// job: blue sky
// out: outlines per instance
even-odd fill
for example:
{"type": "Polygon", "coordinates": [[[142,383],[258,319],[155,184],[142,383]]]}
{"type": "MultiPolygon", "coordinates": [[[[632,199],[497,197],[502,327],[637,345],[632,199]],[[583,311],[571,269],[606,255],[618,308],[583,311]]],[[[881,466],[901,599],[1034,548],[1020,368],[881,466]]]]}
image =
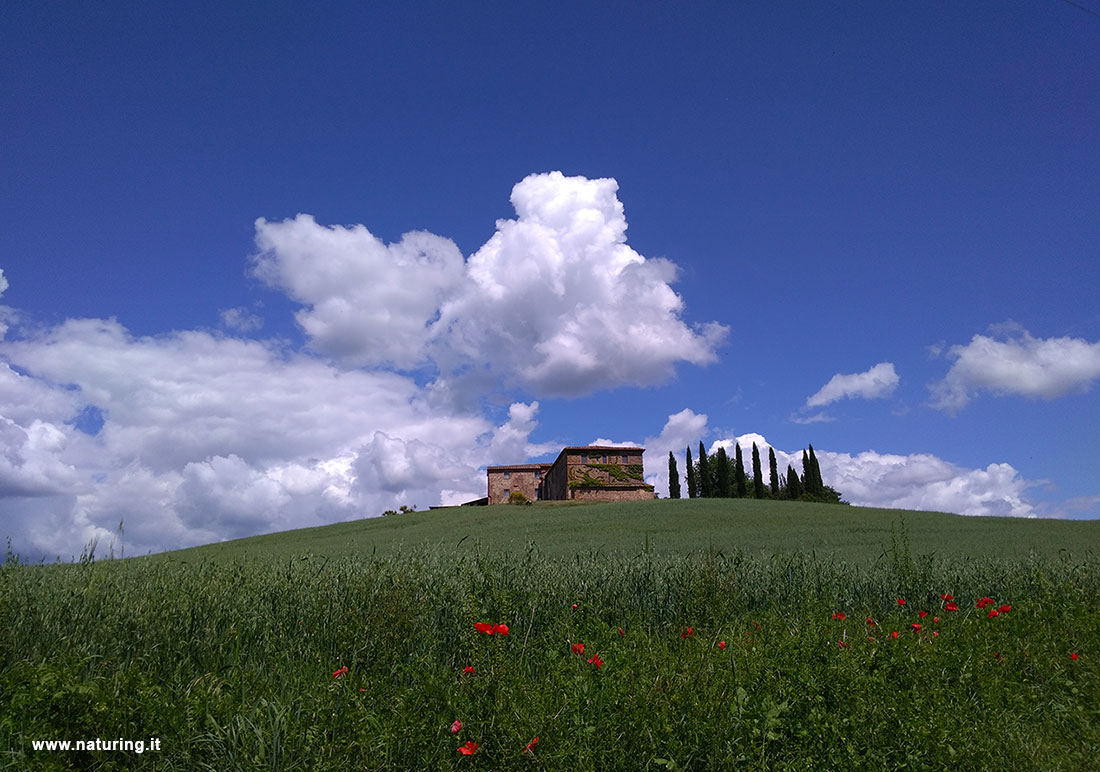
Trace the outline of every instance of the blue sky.
{"type": "Polygon", "coordinates": [[[1100,3],[1043,2],[630,4],[429,3],[117,4],[105,8],[11,3],[0,12],[0,305],[0,528],[24,554],[70,557],[95,537],[141,552],[376,514],[401,502],[422,507],[483,494],[485,465],[549,458],[563,445],[596,441],[647,443],[647,474],[663,493],[668,450],[767,440],[785,459],[813,442],[826,480],[855,503],[1021,516],[1100,517],[1095,431],[1100,419],[1100,3]]]}

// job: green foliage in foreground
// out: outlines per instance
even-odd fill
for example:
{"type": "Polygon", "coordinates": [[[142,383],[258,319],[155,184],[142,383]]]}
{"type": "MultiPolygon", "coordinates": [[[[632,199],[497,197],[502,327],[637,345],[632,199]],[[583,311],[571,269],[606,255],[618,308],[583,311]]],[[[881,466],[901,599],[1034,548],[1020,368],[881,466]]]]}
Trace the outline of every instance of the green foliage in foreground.
{"type": "Polygon", "coordinates": [[[167,558],[37,567],[0,566],[0,767],[7,769],[305,770],[486,769],[593,770],[750,770],[892,769],[955,770],[1092,769],[1100,753],[1100,561],[1096,554],[963,560],[911,556],[904,531],[895,531],[890,555],[865,565],[796,554],[767,556],[740,552],[545,555],[533,546],[513,553],[475,548],[395,550],[375,558],[311,556],[243,561],[167,558]],[[32,739],[161,738],[161,752],[32,752],[32,739]],[[1012,608],[992,619],[973,602],[984,595],[1012,608]],[[478,622],[508,625],[508,636],[477,632],[478,622]],[[956,595],[960,611],[945,611],[944,593],[956,595]],[[479,745],[472,757],[456,750],[469,741],[479,745]]]}

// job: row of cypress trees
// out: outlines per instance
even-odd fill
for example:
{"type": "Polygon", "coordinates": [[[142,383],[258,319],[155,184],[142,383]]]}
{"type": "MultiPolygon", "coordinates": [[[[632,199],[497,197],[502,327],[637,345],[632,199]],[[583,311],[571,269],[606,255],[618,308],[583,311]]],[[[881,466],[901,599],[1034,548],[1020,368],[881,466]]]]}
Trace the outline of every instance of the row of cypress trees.
{"type": "MultiPolygon", "coordinates": [[[[769,481],[764,482],[759,451],[756,444],[752,444],[751,479],[746,470],[740,444],[735,444],[735,458],[730,459],[723,446],[709,458],[701,441],[698,450],[698,461],[693,463],[690,446],[686,455],[688,498],[744,498],[798,500],[832,503],[842,503],[840,493],[823,483],[819,465],[811,443],[808,450],[802,450],[802,476],[789,463],[785,475],[779,475],[774,450],[769,446],[769,481]]],[[[674,454],[669,452],[669,498],[681,498],[680,479],[674,454]]]]}

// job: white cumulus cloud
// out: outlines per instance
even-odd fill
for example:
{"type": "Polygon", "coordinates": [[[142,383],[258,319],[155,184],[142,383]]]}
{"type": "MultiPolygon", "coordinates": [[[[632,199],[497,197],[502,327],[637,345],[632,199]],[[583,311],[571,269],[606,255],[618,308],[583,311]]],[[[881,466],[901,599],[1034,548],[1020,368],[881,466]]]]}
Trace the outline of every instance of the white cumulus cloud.
{"type": "Polygon", "coordinates": [[[671,288],[678,270],[671,261],[643,257],[626,244],[626,220],[615,180],[567,177],[557,172],[529,176],[513,188],[512,199],[518,218],[498,221],[495,235],[468,260],[465,291],[443,307],[438,327],[445,332],[448,348],[470,362],[487,361],[492,369],[507,377],[513,377],[540,394],[577,395],[615,386],[652,384],[668,379],[676,362],[707,363],[716,359],[715,351],[727,334],[727,328],[714,322],[692,329],[682,321],[683,300],[671,288]]]}
{"type": "Polygon", "coordinates": [[[945,378],[931,386],[933,406],[951,412],[960,410],[979,392],[988,391],[998,395],[1015,394],[1048,400],[1086,389],[1100,376],[1100,342],[1090,343],[1083,339],[1066,337],[1041,339],[1035,338],[1026,331],[1010,328],[1011,332],[1001,340],[986,335],[974,335],[969,344],[952,346],[945,354],[953,363],[945,378]]]}
{"type": "MultiPolygon", "coordinates": [[[[867,451],[854,455],[814,448],[824,482],[840,492],[845,501],[860,506],[938,511],[969,515],[1028,517],[1036,514],[1035,507],[1026,499],[1025,490],[1033,484],[1020,477],[1019,472],[1008,463],[994,463],[981,470],[960,467],[930,454],[893,455],[867,451]]],[[[762,469],[766,483],[769,475],[767,451],[770,445],[761,434],[749,433],[713,442],[707,452],[712,454],[724,446],[732,459],[734,443],[741,446],[747,471],[751,475],[751,448],[755,442],[761,455],[762,469]]],[[[802,450],[786,451],[774,448],[779,475],[785,474],[789,464],[797,473],[802,474],[802,450]]]]}
{"type": "Polygon", "coordinates": [[[262,341],[236,339],[192,331],[136,338],[116,321],[81,318],[0,344],[0,352],[13,364],[0,367],[0,500],[5,515],[0,538],[8,536],[24,554],[71,557],[96,537],[102,545],[119,538],[117,525],[123,520],[127,555],[204,543],[244,535],[371,516],[402,503],[421,507],[484,495],[484,465],[498,454],[539,450],[528,439],[537,426],[537,404],[513,403],[506,423],[496,426],[479,413],[449,409],[409,378],[381,370],[351,370],[262,341]],[[77,428],[75,418],[90,405],[103,416],[103,426],[93,437],[77,428]]]}
{"type": "Polygon", "coordinates": [[[256,221],[256,242],[261,252],[254,258],[255,274],[305,306],[295,317],[317,349],[356,365],[391,364],[408,370],[425,360],[430,325],[443,301],[455,293],[464,273],[464,259],[453,241],[425,232],[409,232],[396,244],[386,245],[362,225],[324,227],[309,215],[303,214],[283,222],[256,221]]]}
{"type": "Polygon", "coordinates": [[[682,319],[683,299],[671,289],[678,270],[670,260],[643,257],[626,244],[626,219],[614,179],[590,179],[553,173],[531,175],[513,187],[511,199],[517,218],[499,221],[492,237],[465,262],[452,241],[424,232],[406,234],[399,243],[386,245],[361,225],[323,227],[307,214],[282,222],[256,221],[256,239],[260,252],[254,264],[256,274],[305,306],[296,316],[315,348],[356,365],[390,364],[406,369],[433,362],[445,375],[465,372],[455,382],[489,372],[495,378],[524,385],[537,395],[574,396],[624,385],[649,385],[669,379],[677,362],[708,364],[729,331],[714,321],[692,329],[682,319]]]}
{"type": "Polygon", "coordinates": [[[645,463],[646,481],[654,486],[657,493],[663,498],[668,498],[668,455],[671,451],[676,459],[681,488],[681,496],[687,499],[686,450],[689,446],[694,448],[707,431],[708,416],[685,408],[677,413],[670,415],[659,433],[655,436],[647,437],[644,442],[646,452],[643,458],[645,463]]]}
{"type": "Polygon", "coordinates": [[[1033,505],[1026,500],[1025,491],[1031,484],[1022,478],[1017,470],[1007,463],[993,463],[982,469],[966,469],[929,454],[893,455],[866,451],[855,455],[826,452],[816,452],[825,482],[843,493],[845,500],[857,505],[949,512],[968,515],[1027,517],[1036,514],[1033,505]]]}
{"type": "Polygon", "coordinates": [[[836,374],[817,392],[806,400],[806,407],[821,407],[846,398],[861,398],[870,399],[886,397],[893,393],[899,382],[899,378],[892,363],[882,362],[861,373],[849,374],[836,374]]]}

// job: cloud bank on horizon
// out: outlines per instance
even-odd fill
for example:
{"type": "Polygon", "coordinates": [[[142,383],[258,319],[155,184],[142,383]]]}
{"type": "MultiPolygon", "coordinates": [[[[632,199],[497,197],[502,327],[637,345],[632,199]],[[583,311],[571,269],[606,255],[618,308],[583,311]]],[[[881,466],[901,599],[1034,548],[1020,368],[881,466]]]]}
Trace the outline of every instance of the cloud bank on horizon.
{"type": "MultiPolygon", "coordinates": [[[[929,454],[896,455],[866,451],[853,455],[814,448],[824,477],[829,485],[841,491],[846,502],[863,506],[952,512],[964,515],[1030,517],[1037,516],[1037,509],[1026,500],[1026,489],[1036,484],[1022,478],[1011,465],[1003,463],[991,464],[985,469],[965,469],[929,454]]],[[[675,455],[684,497],[686,449],[691,447],[694,461],[698,458],[696,449],[702,437],[708,436],[708,417],[686,409],[669,417],[659,435],[646,438],[643,444],[647,450],[647,480],[659,491],[668,491],[667,457],[670,452],[675,455]]],[[[709,456],[724,447],[732,459],[734,446],[739,445],[745,458],[750,460],[753,444],[758,448],[767,477],[769,447],[775,453],[779,474],[784,474],[789,466],[802,474],[802,449],[785,451],[774,447],[759,433],[747,433],[703,443],[709,456]]],[[[608,440],[601,438],[592,444],[608,444],[608,440]]]]}
{"type": "MultiPolygon", "coordinates": [[[[5,532],[19,553],[69,558],[94,539],[108,544],[124,522],[126,552],[135,554],[374,515],[400,504],[453,504],[484,495],[484,466],[542,456],[560,446],[533,442],[540,401],[667,382],[680,364],[705,365],[716,360],[730,330],[716,321],[692,326],[683,320],[684,301],[672,288],[679,268],[668,259],[643,257],[626,243],[626,219],[615,181],[550,174],[529,175],[512,190],[516,218],[498,221],[494,235],[466,259],[447,237],[413,232],[387,245],[362,226],[323,226],[307,214],[279,222],[256,220],[254,275],[300,304],[296,317],[309,342],[303,351],[281,341],[245,337],[262,328],[262,319],[242,307],[220,311],[225,332],[189,330],[138,337],[115,319],[70,319],[48,328],[24,325],[16,310],[0,306],[0,492],[5,532]],[[510,405],[504,422],[493,421],[483,399],[488,393],[510,405]]],[[[1036,514],[1024,495],[1029,483],[1008,463],[967,470],[930,455],[845,454],[822,449],[818,453],[825,479],[856,504],[1023,516],[1036,514]]],[[[1048,397],[1086,387],[1100,375],[1100,345],[1074,339],[1037,340],[1024,333],[1003,343],[980,336],[947,352],[954,365],[933,392],[939,408],[957,411],[982,389],[1048,397]],[[1019,365],[1026,377],[1007,375],[1019,365]]],[[[648,480],[667,490],[667,458],[711,434],[706,416],[685,407],[646,437],[648,480]]],[[[835,376],[805,403],[818,408],[842,399],[886,397],[900,382],[892,364],[885,361],[860,374],[835,376]]],[[[762,435],[745,434],[711,443],[734,443],[767,445],[762,435]]],[[[782,465],[799,466],[799,451],[776,451],[782,465]]],[[[0,295],[8,287],[0,271],[0,295]]]]}

